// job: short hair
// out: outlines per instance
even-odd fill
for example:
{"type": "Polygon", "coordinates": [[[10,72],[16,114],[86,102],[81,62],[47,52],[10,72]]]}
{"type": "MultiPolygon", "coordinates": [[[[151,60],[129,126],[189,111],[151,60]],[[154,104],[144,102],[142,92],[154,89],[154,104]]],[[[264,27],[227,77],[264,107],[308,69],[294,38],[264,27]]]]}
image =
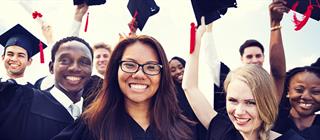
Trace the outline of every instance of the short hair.
{"type": "Polygon", "coordinates": [[[177,56],[173,56],[175,57],[172,57],[170,61],[169,60],[169,64],[172,60],[176,60],[180,62],[183,66],[184,68],[186,63],[186,61],[182,58],[177,56]]]}
{"type": "MultiPolygon", "coordinates": [[[[258,132],[260,139],[265,139],[269,137],[269,133],[274,122],[276,121],[278,112],[278,102],[276,96],[277,92],[274,82],[268,72],[260,66],[258,65],[251,64],[247,64],[235,70],[230,72],[227,77],[224,83],[224,88],[226,92],[228,87],[230,83],[230,82],[236,79],[240,80],[247,84],[251,90],[251,91],[256,102],[256,106],[258,111],[258,113],[262,121],[261,128],[259,132],[258,132]]],[[[228,94],[227,91],[226,94],[228,94]]]]}
{"type": "Polygon", "coordinates": [[[286,94],[289,90],[290,83],[293,77],[297,74],[303,72],[307,72],[314,73],[319,79],[320,77],[320,68],[318,67],[309,66],[306,66],[302,67],[297,67],[292,69],[287,72],[286,80],[285,81],[285,85],[284,90],[286,94]]]}
{"type": "Polygon", "coordinates": [[[54,62],[55,60],[55,55],[58,50],[62,44],[70,41],[77,41],[83,43],[90,51],[92,59],[93,61],[93,51],[88,42],[87,43],[84,39],[74,36],[70,36],[72,37],[66,37],[56,42],[53,46],[51,52],[51,61],[54,62]]]}
{"type": "Polygon", "coordinates": [[[241,57],[243,54],[245,49],[249,47],[257,47],[261,49],[262,53],[264,53],[264,48],[262,44],[256,40],[252,39],[248,39],[250,40],[246,40],[240,47],[239,50],[241,57]]]}
{"type": "Polygon", "coordinates": [[[110,54],[112,52],[111,45],[107,44],[102,42],[103,43],[98,43],[94,45],[93,44],[93,49],[94,51],[98,49],[105,49],[109,51],[110,54]]]}

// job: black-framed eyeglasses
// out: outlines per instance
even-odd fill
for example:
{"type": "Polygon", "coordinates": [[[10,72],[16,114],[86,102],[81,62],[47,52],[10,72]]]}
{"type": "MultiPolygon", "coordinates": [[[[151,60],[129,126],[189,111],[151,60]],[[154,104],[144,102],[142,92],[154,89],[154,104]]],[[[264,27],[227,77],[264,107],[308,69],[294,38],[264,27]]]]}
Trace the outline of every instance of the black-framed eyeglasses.
{"type": "Polygon", "coordinates": [[[138,72],[140,67],[142,67],[142,71],[146,74],[151,76],[160,74],[162,67],[162,65],[153,63],[139,64],[133,61],[120,61],[119,65],[122,71],[128,73],[134,73],[138,72]]]}

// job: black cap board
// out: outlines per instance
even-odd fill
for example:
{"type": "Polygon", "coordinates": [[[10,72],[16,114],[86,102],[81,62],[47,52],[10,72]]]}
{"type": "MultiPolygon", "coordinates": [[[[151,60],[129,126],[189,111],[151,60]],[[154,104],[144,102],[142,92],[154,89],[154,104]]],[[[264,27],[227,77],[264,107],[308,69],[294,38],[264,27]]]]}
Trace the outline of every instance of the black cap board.
{"type": "MultiPolygon", "coordinates": [[[[27,30],[22,26],[19,24],[16,25],[1,35],[0,36],[0,43],[2,46],[7,48],[11,46],[18,46],[23,48],[27,51],[28,55],[28,59],[29,58],[33,56],[39,52],[39,46],[40,40],[27,30]]],[[[47,47],[46,45],[42,43],[44,49],[45,48],[47,47]]]]}
{"type": "Polygon", "coordinates": [[[201,23],[201,17],[205,15],[205,19],[206,25],[220,18],[220,15],[225,15],[227,11],[228,8],[232,7],[236,8],[237,7],[237,3],[236,0],[191,0],[192,5],[194,12],[198,25],[202,24],[201,23]]]}
{"type": "Polygon", "coordinates": [[[154,0],[129,0],[127,7],[129,10],[132,17],[134,17],[136,14],[136,19],[138,26],[139,29],[142,30],[146,23],[149,17],[154,15],[159,12],[160,8],[157,5],[154,0]]]}
{"type": "Polygon", "coordinates": [[[312,10],[311,15],[310,17],[315,20],[319,21],[320,19],[320,0],[287,0],[287,7],[292,9],[293,10],[294,10],[293,7],[296,3],[297,4],[297,8],[296,6],[295,11],[302,14],[306,13],[309,5],[312,5],[312,10]]]}
{"type": "Polygon", "coordinates": [[[90,6],[97,5],[105,4],[106,2],[106,0],[73,0],[74,5],[78,5],[86,3],[86,4],[90,6]]]}

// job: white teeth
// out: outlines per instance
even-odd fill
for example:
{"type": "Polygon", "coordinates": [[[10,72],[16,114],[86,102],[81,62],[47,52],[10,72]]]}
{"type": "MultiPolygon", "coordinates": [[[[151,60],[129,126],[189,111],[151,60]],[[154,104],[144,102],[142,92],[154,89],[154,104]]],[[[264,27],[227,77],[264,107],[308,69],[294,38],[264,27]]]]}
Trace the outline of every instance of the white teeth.
{"type": "Polygon", "coordinates": [[[250,119],[240,118],[235,118],[237,122],[242,123],[248,122],[250,119]]]}
{"type": "Polygon", "coordinates": [[[135,84],[130,84],[130,87],[134,89],[146,89],[147,87],[147,85],[135,84]]]}
{"type": "Polygon", "coordinates": [[[80,77],[71,76],[67,76],[66,79],[69,80],[73,81],[77,81],[81,79],[80,77]]]}
{"type": "Polygon", "coordinates": [[[15,67],[20,66],[16,64],[10,64],[10,66],[14,66],[15,67]]]}
{"type": "Polygon", "coordinates": [[[311,107],[312,104],[302,103],[298,104],[302,107],[311,107]]]}

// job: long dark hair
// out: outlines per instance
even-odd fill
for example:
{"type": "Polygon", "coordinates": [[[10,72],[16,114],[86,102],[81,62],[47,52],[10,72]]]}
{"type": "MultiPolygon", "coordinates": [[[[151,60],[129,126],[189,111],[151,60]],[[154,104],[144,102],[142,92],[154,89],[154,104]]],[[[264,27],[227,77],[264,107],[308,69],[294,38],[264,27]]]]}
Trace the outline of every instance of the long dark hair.
{"type": "Polygon", "coordinates": [[[150,122],[155,126],[157,139],[166,140],[184,140],[191,139],[191,131],[188,125],[189,121],[181,114],[181,110],[179,109],[175,93],[174,84],[170,74],[169,65],[164,51],[160,43],[150,36],[142,35],[143,36],[132,37],[122,40],[115,48],[110,58],[104,81],[102,90],[99,93],[96,99],[83,114],[83,118],[90,131],[96,139],[102,140],[127,139],[133,139],[129,128],[124,101],[124,96],[119,87],[118,78],[119,62],[121,59],[126,48],[134,43],[139,42],[151,47],[156,51],[161,65],[163,66],[161,73],[161,78],[159,87],[156,94],[152,98],[150,113],[150,122]]]}

